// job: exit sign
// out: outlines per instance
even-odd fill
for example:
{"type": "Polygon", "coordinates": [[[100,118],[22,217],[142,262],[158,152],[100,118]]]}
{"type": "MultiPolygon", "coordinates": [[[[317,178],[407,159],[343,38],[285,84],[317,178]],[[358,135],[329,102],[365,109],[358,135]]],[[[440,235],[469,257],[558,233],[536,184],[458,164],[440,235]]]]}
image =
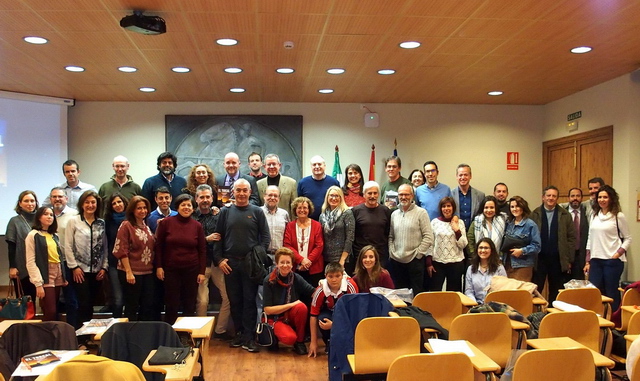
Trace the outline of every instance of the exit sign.
{"type": "Polygon", "coordinates": [[[567,121],[570,121],[581,118],[582,114],[581,111],[578,111],[571,114],[568,114],[567,119],[567,121]]]}

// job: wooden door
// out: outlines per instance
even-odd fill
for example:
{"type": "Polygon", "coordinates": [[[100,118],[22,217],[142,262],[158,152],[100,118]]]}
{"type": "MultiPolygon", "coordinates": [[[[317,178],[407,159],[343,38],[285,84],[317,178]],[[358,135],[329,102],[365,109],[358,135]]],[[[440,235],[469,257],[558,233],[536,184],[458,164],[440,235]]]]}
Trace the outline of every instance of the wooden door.
{"type": "Polygon", "coordinates": [[[543,142],[543,188],[549,185],[555,185],[560,191],[559,203],[568,201],[568,190],[574,187],[580,187],[584,195],[583,201],[588,198],[587,181],[594,177],[602,177],[606,184],[612,183],[613,161],[613,125],[599,129],[550,141],[543,142]]]}

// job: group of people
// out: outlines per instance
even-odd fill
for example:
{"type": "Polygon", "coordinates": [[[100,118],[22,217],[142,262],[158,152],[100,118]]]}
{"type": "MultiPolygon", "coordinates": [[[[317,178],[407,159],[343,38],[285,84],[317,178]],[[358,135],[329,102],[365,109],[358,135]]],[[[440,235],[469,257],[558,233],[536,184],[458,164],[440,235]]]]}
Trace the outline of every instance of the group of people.
{"type": "Polygon", "coordinates": [[[548,279],[550,300],[569,278],[588,279],[619,304],[617,286],[631,240],[626,219],[621,212],[617,192],[597,177],[588,181],[591,199],[583,202],[581,188],[571,188],[567,206],[558,205],[559,189],[550,185],[543,190],[542,204],[532,212],[526,200],[518,196],[509,198],[507,185],[499,182],[489,196],[471,186],[471,166],[461,163],[456,170],[458,186],[452,189],[438,181],[438,164],[428,161],[407,179],[401,176],[401,159],[393,155],[384,161],[388,179],[381,185],[373,181],[366,182],[358,164],[347,165],[345,185],[328,175],[323,157],[311,157],[311,175],[297,181],[281,173],[282,164],[276,154],[261,155],[255,152],[248,157],[250,172],[240,174],[241,160],[233,151],[224,155],[224,174],[216,176],[207,163],[195,164],[186,179],[176,175],[177,157],[168,151],[157,156],[157,175],[147,178],[141,188],[128,174],[129,162],[121,155],[113,159],[114,176],[98,189],[79,180],[80,166],[70,159],[61,166],[67,181],[53,188],[41,208],[34,191],[21,192],[15,210],[17,215],[9,221],[6,238],[9,248],[10,277],[29,295],[40,300],[44,321],[57,319],[59,294],[62,289],[68,322],[78,327],[91,318],[100,281],[109,280],[107,303],[116,317],[126,316],[130,320],[159,320],[164,309],[166,322],[173,323],[181,310],[186,315],[207,314],[210,282],[219,290],[222,302],[214,336],[230,340],[230,346],[259,351],[253,338],[258,314],[257,297],[261,289],[263,306],[280,342],[291,345],[296,353],[316,356],[318,331],[328,345],[332,310],[338,298],[345,293],[369,292],[372,287],[411,288],[415,294],[431,290],[461,291],[481,303],[494,274],[537,283],[540,290],[548,279]],[[249,258],[260,251],[275,259],[275,265],[264,280],[253,279],[249,258]],[[308,350],[304,343],[308,333],[312,339],[308,350]]]}

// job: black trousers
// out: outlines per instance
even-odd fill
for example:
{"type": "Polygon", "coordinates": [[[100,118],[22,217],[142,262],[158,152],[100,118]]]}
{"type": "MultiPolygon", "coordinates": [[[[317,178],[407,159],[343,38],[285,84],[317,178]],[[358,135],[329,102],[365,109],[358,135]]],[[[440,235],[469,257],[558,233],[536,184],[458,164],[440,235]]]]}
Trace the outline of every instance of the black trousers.
{"type": "Polygon", "coordinates": [[[548,283],[549,287],[548,292],[548,302],[551,303],[556,300],[560,288],[563,288],[563,284],[566,278],[562,271],[558,253],[549,255],[540,253],[538,256],[538,260],[536,268],[534,269],[533,282],[536,283],[539,292],[543,292],[545,281],[548,277],[548,283]]]}
{"type": "Polygon", "coordinates": [[[412,288],[414,295],[424,291],[425,263],[425,259],[423,256],[421,259],[415,258],[408,263],[402,263],[392,259],[389,260],[388,268],[396,288],[412,288]]]}
{"type": "Polygon", "coordinates": [[[435,271],[432,275],[431,280],[431,291],[441,291],[445,280],[446,280],[447,286],[446,291],[456,291],[463,292],[462,284],[462,280],[465,270],[465,259],[459,262],[449,263],[442,263],[434,261],[432,263],[435,271]]]}

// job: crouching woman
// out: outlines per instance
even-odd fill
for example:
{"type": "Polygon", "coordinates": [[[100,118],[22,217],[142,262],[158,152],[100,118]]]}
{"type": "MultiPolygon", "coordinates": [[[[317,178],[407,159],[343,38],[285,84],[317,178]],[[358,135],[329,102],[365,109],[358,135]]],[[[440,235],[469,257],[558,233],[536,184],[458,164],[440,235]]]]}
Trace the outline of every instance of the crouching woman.
{"type": "Polygon", "coordinates": [[[305,333],[305,328],[308,318],[308,307],[300,300],[303,296],[309,298],[315,289],[298,274],[293,272],[295,257],[291,249],[283,247],[277,250],[275,254],[276,267],[264,282],[264,311],[268,316],[269,322],[273,324],[275,334],[279,342],[288,345],[292,345],[294,352],[300,355],[307,355],[307,349],[304,343],[305,333]]]}

